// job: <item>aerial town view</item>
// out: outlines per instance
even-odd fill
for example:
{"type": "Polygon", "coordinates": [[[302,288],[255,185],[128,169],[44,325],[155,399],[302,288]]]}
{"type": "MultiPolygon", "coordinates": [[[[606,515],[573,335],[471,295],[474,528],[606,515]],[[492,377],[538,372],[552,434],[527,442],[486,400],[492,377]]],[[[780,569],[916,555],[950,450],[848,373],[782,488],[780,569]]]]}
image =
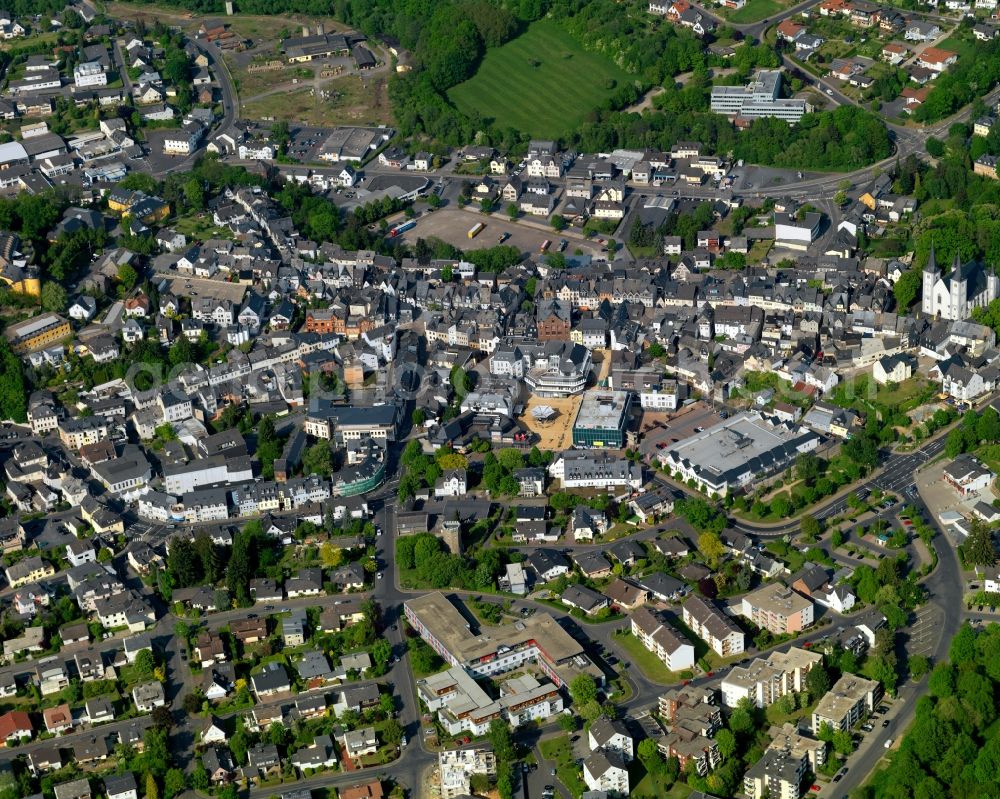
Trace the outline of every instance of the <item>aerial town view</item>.
{"type": "Polygon", "coordinates": [[[1000,791],[1000,5],[992,0],[6,0],[0,21],[0,799],[998,799],[1000,791]]]}

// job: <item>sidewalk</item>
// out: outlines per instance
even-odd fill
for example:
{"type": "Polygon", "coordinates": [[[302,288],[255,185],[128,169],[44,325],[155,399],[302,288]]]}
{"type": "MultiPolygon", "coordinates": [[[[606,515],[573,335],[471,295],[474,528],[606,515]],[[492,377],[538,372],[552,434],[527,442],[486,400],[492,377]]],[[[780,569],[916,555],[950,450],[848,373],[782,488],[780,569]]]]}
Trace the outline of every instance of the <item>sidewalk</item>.
{"type": "MultiPolygon", "coordinates": [[[[880,466],[865,477],[840,489],[837,493],[831,495],[810,507],[803,509],[798,516],[775,522],[762,522],[750,520],[731,510],[729,514],[732,518],[747,528],[756,528],[762,531],[778,530],[791,525],[798,526],[802,516],[810,515],[819,518],[822,511],[856,491],[873,482],[885,473],[885,466],[880,466]]],[[[938,431],[932,436],[921,442],[919,447],[909,452],[899,452],[893,449],[889,455],[909,455],[922,450],[938,439],[948,434],[956,423],[960,421],[961,417],[938,431]]],[[[674,485],[680,485],[671,478],[663,477],[674,485]]],[[[902,492],[888,491],[897,494],[902,492]]],[[[920,469],[927,465],[923,464],[920,469]]],[[[686,486],[681,487],[687,490],[686,486]]]]}

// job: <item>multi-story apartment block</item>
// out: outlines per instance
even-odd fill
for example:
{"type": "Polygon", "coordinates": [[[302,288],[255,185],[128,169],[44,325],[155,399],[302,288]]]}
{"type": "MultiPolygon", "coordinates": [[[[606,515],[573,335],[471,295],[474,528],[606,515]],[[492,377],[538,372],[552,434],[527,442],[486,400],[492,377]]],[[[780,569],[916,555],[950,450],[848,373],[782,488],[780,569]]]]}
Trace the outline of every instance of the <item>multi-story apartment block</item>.
{"type": "Polygon", "coordinates": [[[764,586],[756,591],[743,597],[741,609],[741,614],[760,627],[766,629],[774,634],[784,634],[802,631],[812,625],[814,620],[814,605],[812,601],[780,583],[773,583],[764,586]]]}
{"type": "Polygon", "coordinates": [[[742,699],[749,699],[758,707],[766,707],[788,693],[795,693],[804,690],[806,674],[823,659],[820,654],[793,646],[788,652],[774,652],[766,658],[757,658],[744,667],[734,666],[721,682],[720,689],[724,706],[732,708],[742,699]]]}
{"type": "Polygon", "coordinates": [[[742,630],[720,610],[708,601],[696,596],[691,596],[682,607],[683,622],[723,658],[744,652],[745,636],[742,630]]]}
{"type": "Polygon", "coordinates": [[[655,654],[670,671],[677,671],[692,668],[695,661],[693,645],[674,629],[648,609],[640,607],[631,615],[631,631],[645,647],[655,654]]]}
{"type": "Polygon", "coordinates": [[[852,674],[844,674],[833,687],[818,703],[812,714],[812,732],[816,736],[824,723],[828,724],[835,730],[848,730],[864,717],[872,712],[882,697],[882,688],[881,683],[852,674]]]}

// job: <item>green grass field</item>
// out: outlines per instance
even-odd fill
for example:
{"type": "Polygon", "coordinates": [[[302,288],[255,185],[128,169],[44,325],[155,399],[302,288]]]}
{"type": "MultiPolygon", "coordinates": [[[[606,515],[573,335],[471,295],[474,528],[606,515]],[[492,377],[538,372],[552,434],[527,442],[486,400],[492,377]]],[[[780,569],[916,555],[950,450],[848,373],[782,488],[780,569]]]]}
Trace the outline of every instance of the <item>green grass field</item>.
{"type": "Polygon", "coordinates": [[[936,45],[942,49],[958,53],[960,60],[965,60],[971,58],[975,58],[977,49],[976,42],[965,36],[953,34],[936,45]]]}
{"type": "Polygon", "coordinates": [[[645,648],[641,642],[630,633],[615,636],[614,642],[620,645],[627,653],[630,663],[637,665],[647,678],[653,681],[667,685],[679,682],[679,675],[669,671],[664,663],[654,654],[645,648]]]}
{"type": "Polygon", "coordinates": [[[587,788],[581,777],[581,769],[576,765],[571,744],[568,735],[562,735],[555,738],[540,741],[539,748],[542,756],[548,760],[555,762],[558,780],[568,789],[572,796],[579,797],[587,788]]]}
{"type": "MultiPolygon", "coordinates": [[[[680,781],[674,783],[669,787],[664,786],[660,781],[654,779],[651,775],[644,773],[637,783],[633,782],[632,795],[643,797],[652,797],[656,799],[687,799],[693,791],[691,787],[680,781]]],[[[634,771],[638,772],[642,770],[640,765],[634,765],[630,769],[630,773],[634,771]]],[[[637,764],[637,760],[632,763],[637,764]]]]}
{"type": "Polygon", "coordinates": [[[495,119],[500,126],[510,126],[540,138],[557,138],[572,130],[613,91],[608,84],[613,80],[619,85],[632,78],[603,56],[588,52],[555,21],[542,20],[532,24],[525,33],[501,47],[489,51],[476,74],[470,79],[452,88],[448,93],[449,98],[464,113],[478,112],[483,118],[495,119]]]}
{"type": "MultiPolygon", "coordinates": [[[[723,9],[721,11],[729,20],[737,24],[747,24],[757,22],[781,12],[789,4],[775,0],[749,0],[744,7],[731,13],[723,9]]],[[[718,13],[720,9],[712,9],[718,13]]]]}

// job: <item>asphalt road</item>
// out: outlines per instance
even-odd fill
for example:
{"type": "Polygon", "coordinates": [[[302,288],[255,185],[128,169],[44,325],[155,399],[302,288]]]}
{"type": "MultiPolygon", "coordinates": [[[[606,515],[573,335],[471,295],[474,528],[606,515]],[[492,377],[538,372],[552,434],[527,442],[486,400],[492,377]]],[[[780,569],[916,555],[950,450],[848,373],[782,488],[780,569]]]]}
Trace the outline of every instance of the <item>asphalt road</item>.
{"type": "MultiPolygon", "coordinates": [[[[810,514],[819,519],[831,518],[842,514],[849,508],[848,497],[859,491],[876,489],[905,494],[908,501],[911,497],[907,490],[913,485],[913,470],[939,455],[943,450],[946,436],[943,431],[939,436],[929,441],[912,453],[891,453],[887,455],[881,467],[864,483],[852,487],[827,503],[810,508],[810,514]]],[[[762,538],[776,538],[797,532],[800,526],[800,519],[792,519],[782,524],[759,524],[739,519],[733,519],[732,527],[746,534],[762,538]]],[[[668,482],[658,473],[656,479],[664,484],[691,493],[687,487],[672,481],[668,482]]]]}
{"type": "Polygon", "coordinates": [[[160,178],[169,173],[189,170],[205,152],[205,147],[211,138],[228,132],[239,117],[240,105],[237,93],[221,50],[213,43],[201,38],[192,38],[193,45],[207,57],[216,81],[219,87],[223,109],[223,117],[203,140],[201,147],[189,156],[180,160],[170,159],[156,159],[149,165],[152,175],[160,178]]]}
{"type": "MultiPolygon", "coordinates": [[[[950,642],[964,621],[961,572],[954,546],[917,494],[912,500],[938,532],[932,543],[938,556],[938,567],[922,582],[929,595],[929,604],[941,610],[937,642],[930,657],[932,662],[940,662],[947,658],[950,642]]],[[[866,780],[886,752],[885,743],[891,738],[897,741],[903,735],[915,712],[918,699],[924,691],[926,678],[919,681],[908,681],[900,688],[889,728],[878,726],[866,736],[861,747],[848,761],[849,771],[835,789],[828,793],[824,790],[822,797],[843,798],[866,780]]]]}
{"type": "MultiPolygon", "coordinates": [[[[410,742],[397,760],[387,766],[362,772],[321,774],[295,783],[310,789],[351,784],[374,772],[391,778],[419,793],[423,773],[435,762],[435,755],[423,747],[415,688],[401,625],[403,600],[416,593],[399,588],[394,560],[395,478],[367,498],[383,534],[375,539],[378,577],[371,592],[383,611],[385,637],[392,642],[396,662],[384,680],[396,693],[400,721],[410,742]]],[[[898,738],[909,722],[922,685],[909,683],[903,685],[891,714],[892,722],[888,730],[880,727],[867,736],[858,752],[851,757],[849,773],[838,784],[825,787],[822,796],[846,796],[852,787],[861,783],[885,752],[884,743],[889,737],[898,738]]],[[[172,636],[177,619],[167,611],[155,625],[154,634],[166,655],[171,698],[177,723],[172,734],[172,746],[178,754],[193,752],[196,720],[187,719],[181,710],[184,695],[194,689],[194,676],[181,656],[179,643],[172,636]]],[[[513,608],[530,607],[551,614],[583,643],[589,654],[611,675],[615,674],[604,658],[611,652],[627,665],[628,655],[618,647],[613,634],[628,623],[625,619],[593,624],[579,621],[567,614],[528,599],[517,599],[513,608]]],[[[934,542],[940,565],[924,582],[930,596],[929,605],[943,610],[961,606],[962,585],[954,551],[945,535],[939,533],[934,542]]],[[[900,492],[913,484],[913,471],[942,451],[944,434],[913,453],[889,455],[880,471],[864,485],[900,492]]],[[[632,688],[630,699],[620,704],[623,713],[635,717],[653,707],[665,686],[649,679],[639,670],[620,665],[618,673],[632,688]]],[[[933,654],[936,659],[945,656],[950,641],[961,622],[961,614],[942,612],[933,654]]],[[[776,648],[784,649],[831,634],[851,618],[831,615],[834,626],[823,625],[796,640],[776,648]]],[[[59,743],[67,745],[96,733],[110,734],[130,723],[126,720],[62,736],[59,743]]],[[[772,537],[796,531],[797,521],[776,528],[740,527],[755,537],[772,537]]],[[[213,628],[256,611],[252,608],[209,615],[207,622],[213,628]]],[[[338,596],[282,601],[282,606],[312,606],[338,602],[338,596]]],[[[846,509],[846,500],[842,497],[818,510],[821,517],[835,515],[846,509]]],[[[46,742],[0,751],[0,762],[34,750],[46,742]]],[[[692,682],[696,685],[717,685],[727,671],[727,667],[717,670],[711,678],[703,675],[692,682]]],[[[529,787],[536,782],[555,782],[544,768],[529,775],[529,787]]],[[[666,526],[637,532],[628,538],[643,539],[657,536],[666,526]]],[[[253,796],[273,794],[274,786],[250,791],[253,796]]],[[[163,527],[149,531],[151,536],[168,535],[171,528],[163,527]]],[[[750,659],[759,653],[751,647],[744,656],[750,659]]],[[[579,545],[579,548],[599,548],[603,545],[579,545]]],[[[923,505],[918,496],[907,499],[923,505]]]]}

